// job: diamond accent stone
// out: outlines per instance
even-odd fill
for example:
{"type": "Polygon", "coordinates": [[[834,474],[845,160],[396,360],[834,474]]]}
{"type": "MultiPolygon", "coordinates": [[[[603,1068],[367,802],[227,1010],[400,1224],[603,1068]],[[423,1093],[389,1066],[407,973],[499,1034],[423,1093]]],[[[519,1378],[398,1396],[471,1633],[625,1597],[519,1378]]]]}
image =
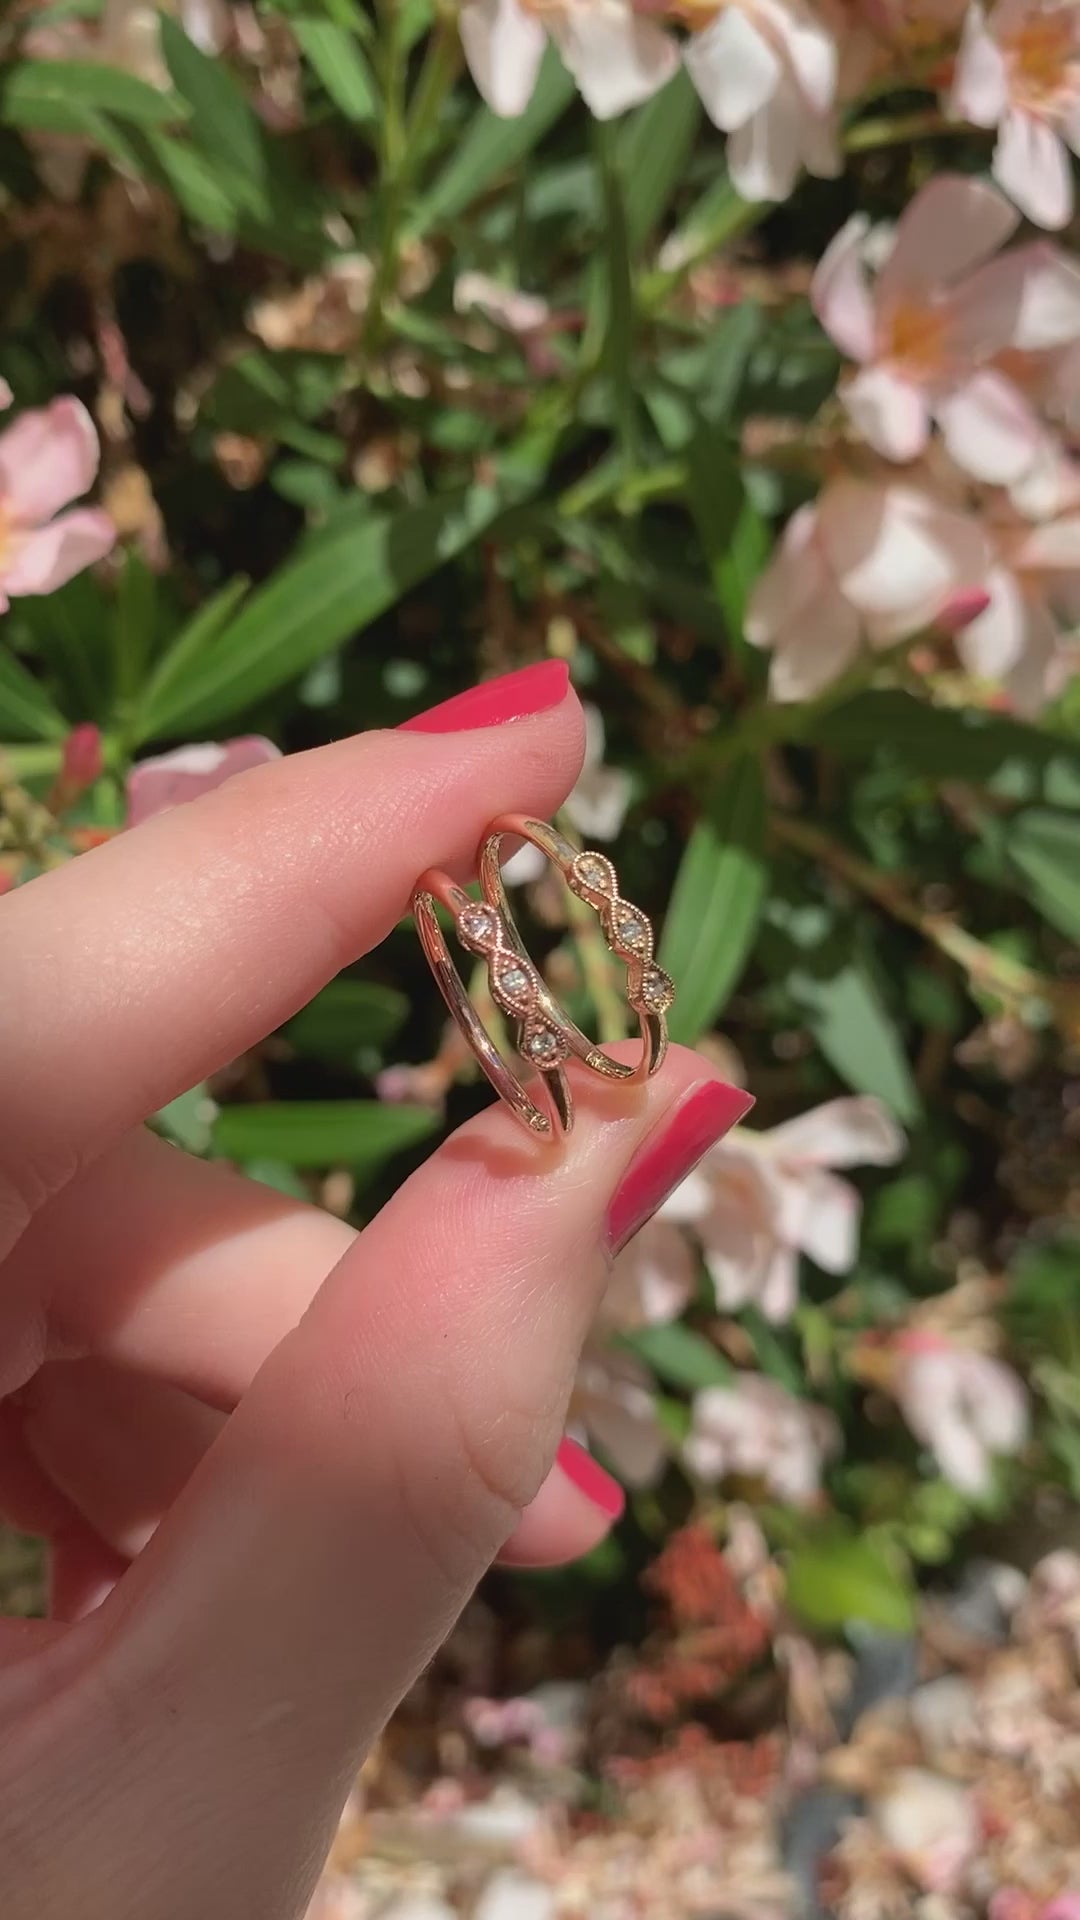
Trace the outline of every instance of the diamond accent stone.
{"type": "Polygon", "coordinates": [[[621,944],[633,950],[641,950],[647,943],[647,932],[645,923],[635,915],[624,915],[617,920],[616,927],[617,936],[621,944]]]}
{"type": "Polygon", "coordinates": [[[661,968],[650,968],[644,975],[641,992],[642,1000],[650,1012],[662,1013],[670,1007],[675,997],[674,982],[661,968]]]}
{"type": "Polygon", "coordinates": [[[558,1057],[560,1050],[559,1041],[553,1032],[545,1028],[540,1028],[527,1035],[523,1043],[523,1051],[531,1058],[544,1064],[552,1062],[558,1057]]]}
{"type": "Polygon", "coordinates": [[[607,865],[600,856],[585,854],[578,858],[575,864],[576,873],[585,886],[598,890],[606,890],[610,883],[610,875],[607,865]]]}
{"type": "Polygon", "coordinates": [[[460,933],[469,940],[479,943],[490,939],[496,931],[496,918],[491,910],[482,906],[471,906],[461,913],[457,922],[460,933]]]}
{"type": "Polygon", "coordinates": [[[517,1000],[528,991],[530,983],[528,975],[521,966],[511,966],[504,969],[498,976],[498,985],[510,1000],[517,1000]]]}

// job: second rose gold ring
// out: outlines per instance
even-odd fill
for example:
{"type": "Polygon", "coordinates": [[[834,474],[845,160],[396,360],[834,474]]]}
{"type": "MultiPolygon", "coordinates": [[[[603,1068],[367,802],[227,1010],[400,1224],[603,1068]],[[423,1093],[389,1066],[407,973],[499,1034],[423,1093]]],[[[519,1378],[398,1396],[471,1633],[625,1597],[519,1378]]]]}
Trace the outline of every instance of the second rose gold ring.
{"type": "Polygon", "coordinates": [[[553,1138],[571,1131],[574,1105],[564,1066],[571,1055],[602,1078],[624,1084],[640,1082],[658,1070],[667,1048],[666,1014],[675,996],[671,979],[655,962],[653,929],[643,912],[620,895],[614,865],[601,853],[578,850],[554,827],[525,815],[504,815],[491,822],[477,856],[482,899],[477,902],[439,870],[428,870],[417,883],[412,903],[419,937],[447,1005],[489,1081],[531,1133],[553,1138]],[[626,964],[626,997],[637,1015],[643,1044],[637,1063],[620,1062],[588,1038],[564,1010],[529,955],[518,929],[502,879],[502,850],[507,839],[528,841],[556,866],[572,892],[597,912],[609,947],[626,964]],[[545,1111],[511,1069],[488,1034],[453,961],[435,910],[437,902],[452,916],[457,937],[466,948],[486,959],[491,999],[517,1022],[517,1052],[538,1072],[547,1097],[545,1111]]]}

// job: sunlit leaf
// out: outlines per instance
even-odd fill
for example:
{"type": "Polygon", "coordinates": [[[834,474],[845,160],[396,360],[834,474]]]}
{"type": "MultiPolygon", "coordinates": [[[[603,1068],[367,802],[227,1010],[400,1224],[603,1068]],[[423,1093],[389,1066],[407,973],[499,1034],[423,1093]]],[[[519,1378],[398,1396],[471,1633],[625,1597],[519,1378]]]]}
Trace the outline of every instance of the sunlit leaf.
{"type": "Polygon", "coordinates": [[[428,1109],[369,1101],[295,1101],[231,1106],[222,1109],[214,1125],[213,1142],[216,1153],[233,1161],[278,1160],[292,1167],[318,1169],[339,1165],[370,1171],[401,1150],[419,1143],[440,1127],[439,1118],[428,1109]]]}
{"type": "Polygon", "coordinates": [[[764,851],[765,799],[761,763],[746,756],[720,779],[690,839],[678,871],[660,945],[659,960],[677,982],[678,996],[668,1019],[673,1038],[693,1044],[714,1023],[735,987],[751,952],[764,901],[767,875],[764,851]]]}

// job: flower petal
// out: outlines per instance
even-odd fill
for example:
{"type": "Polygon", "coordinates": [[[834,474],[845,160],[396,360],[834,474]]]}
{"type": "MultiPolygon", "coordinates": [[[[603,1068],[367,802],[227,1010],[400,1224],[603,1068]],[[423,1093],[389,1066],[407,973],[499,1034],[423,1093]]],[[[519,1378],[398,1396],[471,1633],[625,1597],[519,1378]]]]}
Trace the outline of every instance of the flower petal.
{"type": "Polygon", "coordinates": [[[727,150],[728,169],[732,183],[743,198],[752,201],[782,201],[788,198],[794,187],[802,165],[801,122],[806,110],[793,84],[782,75],[781,81],[769,102],[731,135],[727,150]]]}
{"type": "Polygon", "coordinates": [[[856,361],[868,361],[874,353],[876,328],[874,307],[863,260],[863,247],[870,228],[869,218],[864,214],[857,214],[846,222],[826,249],[813,276],[810,293],[813,310],[826,331],[843,352],[856,361]]]}
{"type": "Polygon", "coordinates": [[[1073,189],[1070,162],[1065,146],[1050,125],[1018,109],[1011,109],[1001,123],[992,163],[993,175],[1021,211],[1037,225],[1050,230],[1059,230],[1068,224],[1073,209],[1073,189]]]}
{"type": "Polygon", "coordinates": [[[594,4],[573,7],[550,18],[550,32],[590,111],[598,120],[606,120],[649,98],[671,78],[679,66],[679,51],[671,37],[652,21],[638,15],[618,0],[594,0],[594,4]]]}
{"type": "Polygon", "coordinates": [[[1004,680],[1014,710],[1026,717],[1035,717],[1048,703],[1060,697],[1074,670],[1068,655],[1061,644],[1057,627],[1049,608],[1043,599],[1030,594],[1026,603],[1026,627],[1023,650],[1015,665],[1004,680]]]}
{"type": "Polygon", "coordinates": [[[922,389],[884,365],[872,363],[843,384],[841,397],[854,425],[872,447],[889,459],[901,463],[910,462],[923,451],[929,437],[930,419],[926,398],[922,389]]]}
{"type": "Polygon", "coordinates": [[[778,643],[771,668],[769,686],[771,697],[781,703],[811,698],[840,677],[852,663],[858,654],[862,637],[857,613],[831,582],[828,589],[804,608],[801,618],[782,643],[778,643]]]}
{"type": "Polygon", "coordinates": [[[1016,482],[1032,467],[1042,447],[1043,433],[1037,416],[1017,387],[1001,373],[987,367],[968,378],[937,404],[936,411],[947,451],[958,466],[986,484],[1007,486],[1016,482]]]}
{"type": "Polygon", "coordinates": [[[789,520],[768,565],[756,583],[750,596],[744,626],[745,637],[751,645],[766,648],[775,644],[783,632],[827,584],[822,558],[815,542],[817,515],[814,505],[806,504],[796,510],[789,520]]]}
{"type": "Polygon", "coordinates": [[[949,100],[949,112],[953,116],[983,127],[996,126],[1006,109],[1009,98],[1004,56],[991,34],[987,32],[983,8],[975,1],[967,12],[949,100]]]}
{"type": "Polygon", "coordinates": [[[897,225],[895,244],[878,280],[878,300],[883,307],[950,285],[978,267],[1008,239],[1018,223],[1015,211],[992,185],[967,176],[943,173],[930,181],[909,205],[897,225]]]}
{"type": "Polygon", "coordinates": [[[491,111],[502,118],[520,117],[531,99],[545,48],[545,35],[541,24],[513,0],[466,0],[458,21],[464,55],[477,87],[491,111]]]}
{"type": "Polygon", "coordinates": [[[1047,241],[1037,241],[1017,249],[1008,256],[1019,283],[1010,345],[1024,351],[1043,351],[1067,346],[1080,339],[1080,265],[1060,248],[1047,241]]]}
{"type": "Polygon", "coordinates": [[[740,8],[730,7],[722,10],[705,30],[691,37],[684,49],[683,60],[693,84],[712,123],[727,133],[744,125],[770,98],[780,79],[781,63],[772,47],[740,8]]]}
{"type": "Polygon", "coordinates": [[[842,480],[829,487],[819,501],[820,536],[842,592],[863,616],[880,624],[879,638],[900,639],[928,624],[958,588],[981,584],[988,561],[985,535],[979,523],[970,516],[947,509],[936,498],[907,485],[874,486],[854,480],[842,480]]]}
{"type": "MultiPolygon", "coordinates": [[[[86,492],[96,477],[100,457],[97,433],[87,409],[75,398],[67,395],[52,402],[47,408],[27,411],[0,435],[0,499],[10,520],[21,528],[40,526],[68,504],[86,492]]],[[[48,591],[40,587],[21,591],[48,591]]]]}
{"type": "Polygon", "coordinates": [[[787,1163],[800,1162],[817,1167],[840,1168],[862,1165],[888,1165],[900,1159],[907,1139],[882,1102],[872,1096],[838,1097],[775,1127],[765,1135],[770,1157],[787,1163]]]}
{"type": "Polygon", "coordinates": [[[1036,524],[1026,531],[1014,554],[1016,562],[1022,570],[1046,570],[1067,572],[1080,569],[1080,512],[1073,511],[1044,524],[1036,524]]]}
{"type": "Polygon", "coordinates": [[[233,775],[280,757],[280,750],[272,741],[260,736],[242,736],[223,743],[200,743],[183,746],[168,753],[138,762],[130,771],[127,782],[127,826],[134,827],[150,817],[196,798],[216,788],[233,775]]]}
{"type": "Polygon", "coordinates": [[[997,680],[1014,666],[1024,651],[1027,623],[1024,595],[1016,575],[1003,567],[995,567],[988,575],[985,583],[991,597],[987,609],[966,625],[956,637],[957,652],[966,670],[977,678],[997,680]]]}
{"type": "Polygon", "coordinates": [[[108,515],[100,509],[77,508],[12,539],[6,557],[0,558],[0,585],[8,596],[46,595],[59,588],[75,575],[104,557],[116,543],[116,528],[108,515]]]}
{"type": "Polygon", "coordinates": [[[799,1293],[798,1280],[799,1264],[797,1252],[794,1247],[777,1243],[773,1248],[761,1276],[758,1304],[763,1317],[772,1325],[786,1324],[791,1318],[798,1304],[799,1293]]]}

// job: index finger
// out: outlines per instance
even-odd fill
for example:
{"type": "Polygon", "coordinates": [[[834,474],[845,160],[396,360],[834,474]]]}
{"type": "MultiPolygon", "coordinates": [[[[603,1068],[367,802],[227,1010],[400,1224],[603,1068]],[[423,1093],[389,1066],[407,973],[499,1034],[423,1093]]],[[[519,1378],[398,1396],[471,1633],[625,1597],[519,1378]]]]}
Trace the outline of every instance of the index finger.
{"type": "Polygon", "coordinates": [[[550,661],[476,690],[396,732],[375,732],[245,772],[215,792],[159,817],[0,901],[0,1074],[6,1122],[0,1144],[0,1255],[39,1203],[131,1126],[240,1053],[288,1018],[345,965],[385,936],[408,907],[412,882],[428,864],[467,864],[491,815],[511,805],[549,814],[577,778],[582,748],[581,714],[563,663],[550,661]]]}

